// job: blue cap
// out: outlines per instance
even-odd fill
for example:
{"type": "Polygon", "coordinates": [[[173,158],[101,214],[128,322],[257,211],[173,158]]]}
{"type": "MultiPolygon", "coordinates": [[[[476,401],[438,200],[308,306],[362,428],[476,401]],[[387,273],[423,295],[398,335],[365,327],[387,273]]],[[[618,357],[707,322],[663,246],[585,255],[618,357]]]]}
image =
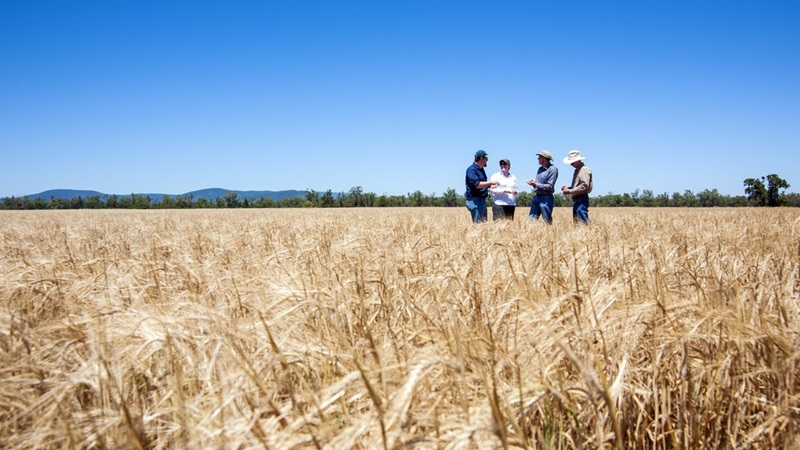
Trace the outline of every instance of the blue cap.
{"type": "Polygon", "coordinates": [[[475,154],[475,158],[484,157],[488,157],[489,155],[486,151],[482,150],[478,150],[475,154]]]}

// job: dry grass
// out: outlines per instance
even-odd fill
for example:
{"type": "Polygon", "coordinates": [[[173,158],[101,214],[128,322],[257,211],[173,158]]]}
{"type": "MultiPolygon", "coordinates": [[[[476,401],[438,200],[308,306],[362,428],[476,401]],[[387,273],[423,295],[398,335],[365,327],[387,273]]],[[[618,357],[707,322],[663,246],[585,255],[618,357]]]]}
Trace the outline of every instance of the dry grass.
{"type": "Polygon", "coordinates": [[[800,404],[800,218],[796,209],[592,209],[592,226],[572,226],[569,209],[557,209],[554,227],[523,221],[471,225],[465,208],[447,209],[108,211],[0,212],[0,432],[2,448],[186,448],[387,448],[798,448],[800,404]]]}

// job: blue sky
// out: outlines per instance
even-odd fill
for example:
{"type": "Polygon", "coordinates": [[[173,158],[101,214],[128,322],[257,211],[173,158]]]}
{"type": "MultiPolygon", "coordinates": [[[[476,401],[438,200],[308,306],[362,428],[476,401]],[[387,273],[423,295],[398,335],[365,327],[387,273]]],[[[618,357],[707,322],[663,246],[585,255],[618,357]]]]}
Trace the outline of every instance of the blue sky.
{"type": "Polygon", "coordinates": [[[580,149],[595,173],[595,195],[651,189],[655,194],[716,189],[726,195],[743,195],[743,179],[776,173],[792,185],[788,192],[800,191],[800,1],[531,1],[413,0],[331,1],[3,0],[0,4],[0,150],[2,154],[0,197],[34,194],[49,189],[90,189],[110,194],[157,193],[177,194],[213,187],[241,190],[330,189],[336,193],[357,186],[376,194],[441,193],[451,187],[464,192],[464,172],[477,148],[490,152],[489,173],[496,171],[499,158],[510,158],[517,178],[528,179],[536,173],[536,152],[546,148],[556,156],[561,184],[570,181],[572,169],[560,161],[570,149],[580,149]]]}

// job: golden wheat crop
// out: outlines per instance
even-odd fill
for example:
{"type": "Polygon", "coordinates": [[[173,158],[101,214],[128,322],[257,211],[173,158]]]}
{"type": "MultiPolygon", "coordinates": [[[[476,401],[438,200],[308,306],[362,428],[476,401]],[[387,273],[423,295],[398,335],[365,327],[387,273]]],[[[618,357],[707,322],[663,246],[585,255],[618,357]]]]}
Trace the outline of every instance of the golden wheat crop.
{"type": "Polygon", "coordinates": [[[471,224],[465,208],[444,209],[377,209],[0,212],[0,447],[8,449],[50,448],[242,449],[341,448],[797,448],[800,413],[800,220],[797,209],[591,209],[591,226],[573,226],[568,208],[557,208],[554,226],[527,222],[522,207],[515,222],[471,224]]]}

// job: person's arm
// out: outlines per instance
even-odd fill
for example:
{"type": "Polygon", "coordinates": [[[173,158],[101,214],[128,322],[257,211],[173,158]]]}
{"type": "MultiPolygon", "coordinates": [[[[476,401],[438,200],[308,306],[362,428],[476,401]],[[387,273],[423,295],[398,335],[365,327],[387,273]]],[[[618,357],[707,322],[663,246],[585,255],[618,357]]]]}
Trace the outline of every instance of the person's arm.
{"type": "Polygon", "coordinates": [[[494,186],[500,183],[493,181],[481,181],[477,171],[475,170],[470,170],[467,175],[468,181],[470,185],[474,186],[475,189],[479,190],[485,188],[494,186]]]}
{"type": "MultiPolygon", "coordinates": [[[[538,188],[537,179],[540,172],[537,171],[537,175],[527,181],[527,184],[532,187],[533,187],[534,191],[534,193],[538,192],[538,188]]],[[[542,168],[538,169],[541,170],[541,169],[542,168]]]]}
{"type": "Polygon", "coordinates": [[[493,194],[497,194],[502,192],[502,190],[498,188],[499,184],[499,182],[496,178],[497,174],[493,174],[490,180],[489,181],[490,183],[497,182],[497,185],[492,184],[490,187],[490,192],[493,194]]]}

